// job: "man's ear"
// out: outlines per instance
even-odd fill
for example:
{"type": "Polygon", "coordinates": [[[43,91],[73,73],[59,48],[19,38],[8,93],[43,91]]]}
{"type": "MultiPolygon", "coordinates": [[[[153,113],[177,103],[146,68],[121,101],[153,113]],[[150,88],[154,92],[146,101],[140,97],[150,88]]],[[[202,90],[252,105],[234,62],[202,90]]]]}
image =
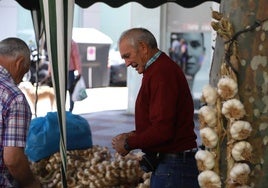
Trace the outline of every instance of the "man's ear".
{"type": "Polygon", "coordinates": [[[147,48],[147,45],[142,41],[140,41],[139,44],[142,49],[147,48]]]}
{"type": "Polygon", "coordinates": [[[15,65],[14,65],[17,71],[23,71],[23,68],[21,67],[24,67],[24,57],[22,56],[20,56],[16,58],[15,65]]]}
{"type": "Polygon", "coordinates": [[[141,48],[141,52],[144,52],[146,55],[148,51],[148,47],[147,44],[142,41],[140,41],[139,44],[139,48],[141,48]]]}

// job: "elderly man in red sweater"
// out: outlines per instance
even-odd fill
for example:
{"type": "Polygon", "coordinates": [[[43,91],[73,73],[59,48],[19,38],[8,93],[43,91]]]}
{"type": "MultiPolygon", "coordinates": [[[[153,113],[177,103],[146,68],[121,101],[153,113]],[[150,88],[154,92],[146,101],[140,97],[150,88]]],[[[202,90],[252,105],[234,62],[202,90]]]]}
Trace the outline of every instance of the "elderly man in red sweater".
{"type": "Polygon", "coordinates": [[[148,172],[152,171],[150,186],[152,188],[162,188],[166,187],[173,188],[198,187],[198,180],[197,182],[198,170],[194,156],[196,151],[196,136],[194,130],[194,123],[193,119],[194,111],[192,96],[184,74],[178,65],[174,62],[164,53],[158,49],[156,40],[152,33],[146,29],[142,28],[134,28],[123,32],[119,40],[119,48],[121,56],[125,61],[126,66],[132,66],[139,74],[143,74],[142,83],[136,100],[135,111],[135,124],[136,128],[133,132],[119,134],[112,139],[112,144],[114,149],[123,156],[127,155],[132,150],[137,149],[141,149],[145,154],[140,162],[142,169],[148,172]]]}

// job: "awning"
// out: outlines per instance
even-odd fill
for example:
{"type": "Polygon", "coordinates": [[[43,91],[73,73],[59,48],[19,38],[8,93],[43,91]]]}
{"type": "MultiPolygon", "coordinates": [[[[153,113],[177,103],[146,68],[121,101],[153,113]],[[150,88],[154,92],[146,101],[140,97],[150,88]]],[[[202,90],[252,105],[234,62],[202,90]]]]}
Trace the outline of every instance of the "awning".
{"type": "MultiPolygon", "coordinates": [[[[194,7],[203,3],[207,1],[211,1],[219,3],[222,1],[220,0],[132,0],[134,1],[126,0],[75,0],[75,3],[79,6],[83,8],[86,8],[98,2],[102,2],[112,7],[119,7],[127,3],[131,2],[135,2],[139,3],[145,7],[150,8],[154,8],[159,6],[165,3],[170,2],[176,3],[186,8],[189,8],[194,7]]],[[[20,5],[29,10],[38,10],[40,9],[39,2],[38,0],[16,0],[20,5]]]]}

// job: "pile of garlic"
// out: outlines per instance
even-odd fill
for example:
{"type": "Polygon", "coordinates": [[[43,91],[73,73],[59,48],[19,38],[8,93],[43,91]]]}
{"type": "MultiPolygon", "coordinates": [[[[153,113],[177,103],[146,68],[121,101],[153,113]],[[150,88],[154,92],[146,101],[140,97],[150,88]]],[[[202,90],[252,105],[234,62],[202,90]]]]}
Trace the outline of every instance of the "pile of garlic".
{"type": "MultiPolygon", "coordinates": [[[[125,187],[150,188],[150,173],[145,173],[140,169],[139,162],[140,153],[131,153],[124,157],[121,157],[117,152],[113,158],[107,147],[103,147],[96,145],[91,148],[83,150],[77,150],[67,151],[67,185],[69,188],[86,187],[94,188],[115,187],[125,187]]],[[[31,167],[34,173],[38,178],[44,187],[50,188],[55,188],[62,187],[61,168],[61,158],[59,153],[55,153],[55,154],[46,159],[36,162],[31,162],[31,167]]]]}
{"type": "MultiPolygon", "coordinates": [[[[201,188],[210,187],[220,187],[225,184],[229,187],[250,187],[249,177],[251,172],[250,165],[252,155],[253,147],[247,139],[250,137],[252,130],[251,124],[243,119],[246,113],[243,103],[238,99],[238,86],[236,77],[234,70],[238,68],[239,61],[236,43],[232,43],[232,46],[227,46],[230,44],[225,44],[225,51],[231,49],[231,53],[230,62],[222,64],[221,71],[221,77],[218,81],[216,88],[208,85],[203,88],[201,100],[203,101],[205,105],[199,109],[200,136],[205,149],[197,152],[196,156],[195,156],[200,173],[198,177],[198,181],[201,188]],[[227,163],[227,169],[226,180],[221,179],[223,176],[219,170],[220,162],[225,160],[227,163]],[[220,159],[223,148],[226,149],[226,159],[220,159]],[[226,147],[222,147],[221,142],[225,139],[227,144],[226,147]],[[224,118],[227,121],[223,121],[224,118]]],[[[212,17],[218,21],[212,23],[212,27],[225,41],[229,41],[233,35],[233,29],[229,21],[220,14],[220,13],[213,11],[212,17]]]]}

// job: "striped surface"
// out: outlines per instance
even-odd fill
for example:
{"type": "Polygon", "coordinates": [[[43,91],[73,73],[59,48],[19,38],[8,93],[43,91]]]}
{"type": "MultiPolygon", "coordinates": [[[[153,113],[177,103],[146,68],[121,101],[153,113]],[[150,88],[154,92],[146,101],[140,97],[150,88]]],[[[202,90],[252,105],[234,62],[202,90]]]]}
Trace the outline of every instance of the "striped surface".
{"type": "Polygon", "coordinates": [[[65,110],[66,94],[67,74],[69,62],[71,38],[72,34],[74,5],[74,0],[40,0],[40,8],[45,27],[48,54],[50,61],[52,65],[52,78],[55,92],[56,96],[56,100],[58,112],[58,118],[60,129],[60,151],[62,162],[62,177],[63,187],[67,187],[66,178],[67,171],[66,148],[66,121],[65,110]]]}

